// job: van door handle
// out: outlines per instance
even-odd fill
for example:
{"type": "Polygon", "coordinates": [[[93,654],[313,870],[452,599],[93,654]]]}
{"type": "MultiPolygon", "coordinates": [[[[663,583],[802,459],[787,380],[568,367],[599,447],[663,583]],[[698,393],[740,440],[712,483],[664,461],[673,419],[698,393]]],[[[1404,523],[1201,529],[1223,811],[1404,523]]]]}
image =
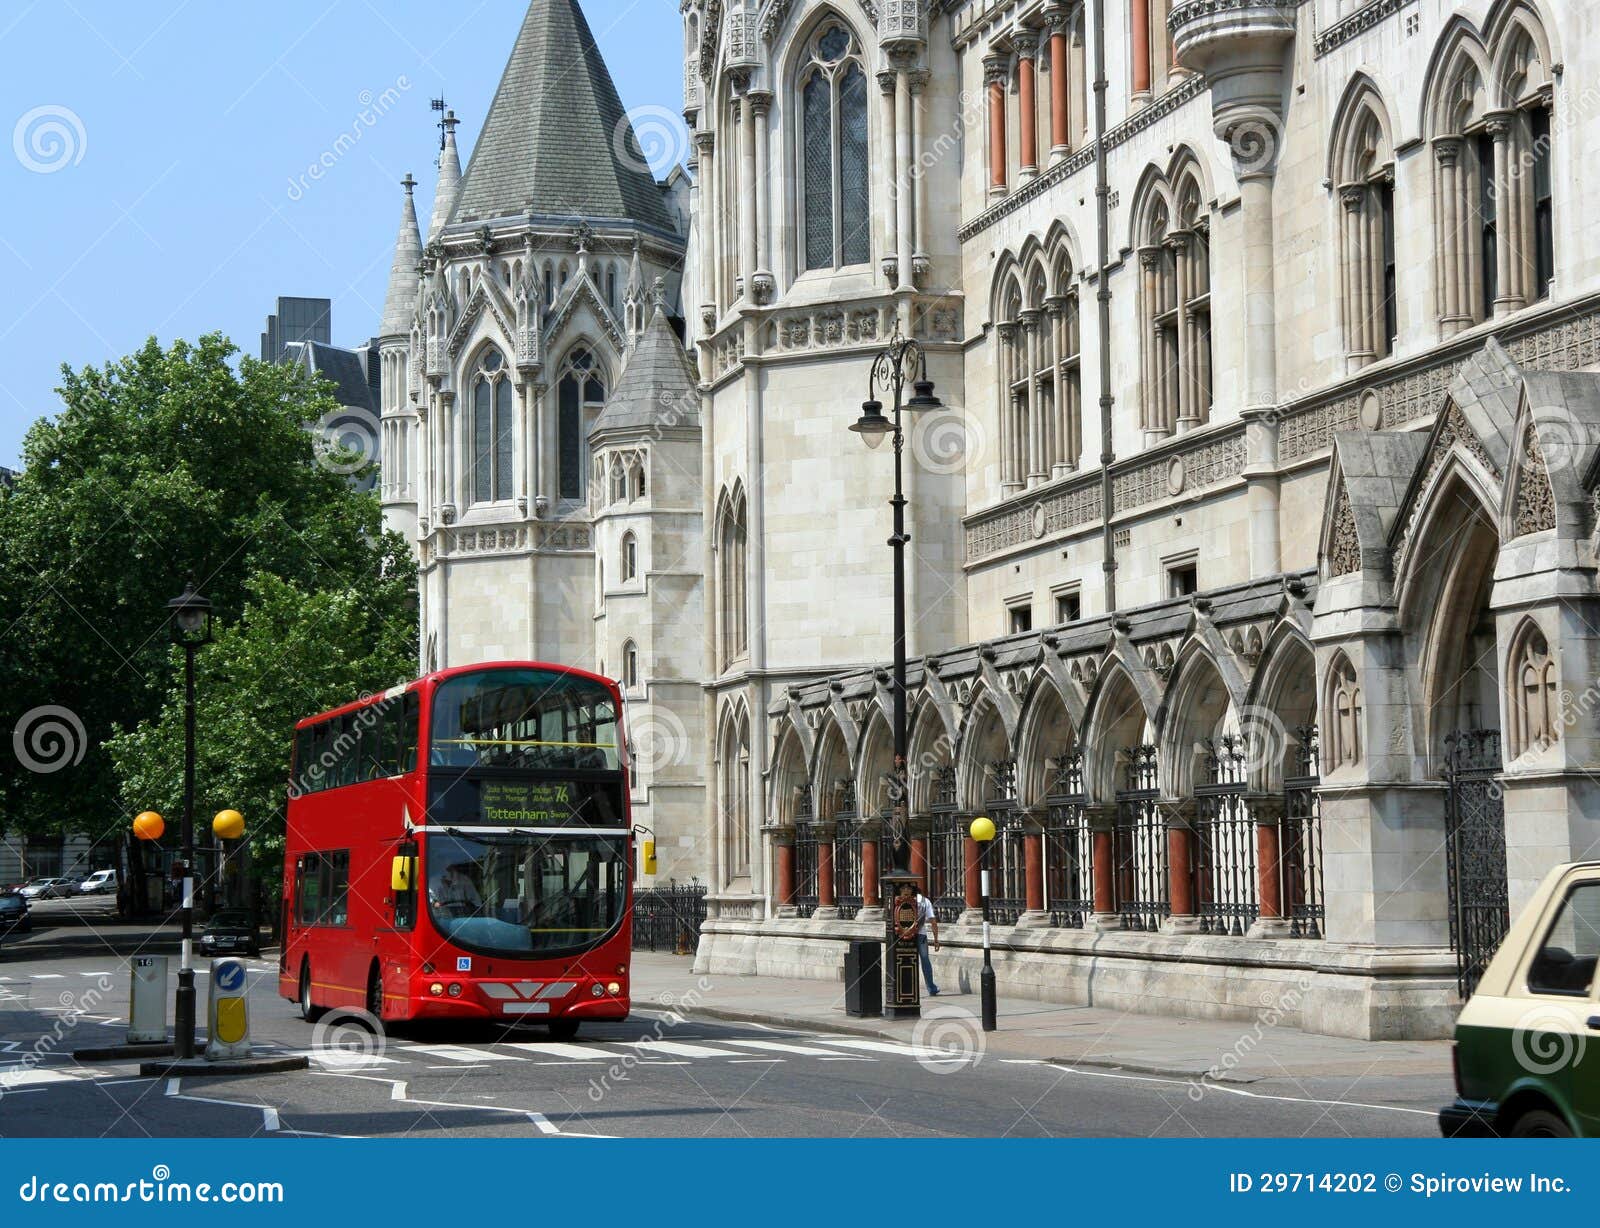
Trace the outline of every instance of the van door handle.
{"type": "Polygon", "coordinates": [[[1586,1021],[1587,1027],[1594,1030],[1600,1030],[1600,1015],[1592,1015],[1586,1021]]]}

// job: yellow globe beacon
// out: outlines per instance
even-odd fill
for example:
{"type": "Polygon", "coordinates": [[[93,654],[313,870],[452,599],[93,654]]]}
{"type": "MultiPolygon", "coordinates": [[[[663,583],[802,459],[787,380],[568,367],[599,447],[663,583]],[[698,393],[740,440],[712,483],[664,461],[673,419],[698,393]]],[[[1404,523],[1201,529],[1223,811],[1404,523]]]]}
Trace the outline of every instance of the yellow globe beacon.
{"type": "Polygon", "coordinates": [[[986,843],[994,839],[996,834],[996,827],[992,820],[984,816],[980,816],[972,821],[969,830],[969,834],[972,839],[980,843],[986,843]]]}
{"type": "Polygon", "coordinates": [[[153,811],[147,811],[139,814],[133,821],[133,830],[136,837],[143,841],[152,841],[159,840],[164,832],[164,821],[161,815],[153,811]]]}
{"type": "Polygon", "coordinates": [[[243,835],[245,826],[244,819],[241,813],[233,809],[225,809],[217,813],[213,820],[212,829],[215,835],[223,839],[238,839],[243,835]]]}

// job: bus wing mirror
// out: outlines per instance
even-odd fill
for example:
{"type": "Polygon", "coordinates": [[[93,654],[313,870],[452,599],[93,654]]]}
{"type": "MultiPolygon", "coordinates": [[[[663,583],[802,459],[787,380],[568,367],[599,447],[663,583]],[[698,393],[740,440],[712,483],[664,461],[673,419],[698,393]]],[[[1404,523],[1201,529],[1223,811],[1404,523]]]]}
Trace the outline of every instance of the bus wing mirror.
{"type": "Polygon", "coordinates": [[[655,841],[651,839],[642,842],[642,874],[652,876],[657,875],[658,869],[655,841]]]}
{"type": "Polygon", "coordinates": [[[399,855],[393,858],[391,873],[391,889],[397,893],[405,893],[412,890],[415,882],[416,860],[415,856],[399,855]]]}

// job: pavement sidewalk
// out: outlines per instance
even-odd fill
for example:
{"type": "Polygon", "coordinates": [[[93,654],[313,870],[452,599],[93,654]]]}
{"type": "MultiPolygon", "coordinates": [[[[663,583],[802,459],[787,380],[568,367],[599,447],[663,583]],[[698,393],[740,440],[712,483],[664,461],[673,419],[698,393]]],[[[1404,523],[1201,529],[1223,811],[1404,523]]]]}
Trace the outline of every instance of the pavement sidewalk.
{"type": "Polygon", "coordinates": [[[970,1052],[982,1043],[985,1052],[1068,1065],[1244,1084],[1267,1078],[1450,1076],[1449,1041],[1362,1041],[1307,1034],[1290,1025],[1273,1025],[1268,1009],[1253,1021],[1193,1020],[1003,997],[997,1003],[998,1031],[983,1037],[978,994],[945,992],[922,1000],[922,1019],[898,1021],[847,1016],[842,982],[693,973],[692,958],[636,952],[633,961],[633,1000],[637,1010],[670,1007],[684,1016],[757,1023],[787,1028],[849,1033],[970,1052]]]}

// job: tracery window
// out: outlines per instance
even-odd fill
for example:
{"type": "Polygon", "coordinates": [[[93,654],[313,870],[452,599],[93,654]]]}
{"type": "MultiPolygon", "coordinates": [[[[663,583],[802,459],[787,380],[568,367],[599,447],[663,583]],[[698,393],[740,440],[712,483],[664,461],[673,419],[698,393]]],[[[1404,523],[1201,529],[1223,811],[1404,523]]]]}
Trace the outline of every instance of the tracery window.
{"type": "Polygon", "coordinates": [[[1326,723],[1327,727],[1325,738],[1327,757],[1327,766],[1330,770],[1357,765],[1363,761],[1363,726],[1364,704],[1361,687],[1354,669],[1348,658],[1340,653],[1330,668],[1327,685],[1326,723]]]}
{"type": "Polygon", "coordinates": [[[824,23],[812,40],[798,79],[800,127],[800,224],[805,269],[827,269],[870,262],[869,150],[867,81],[857,40],[842,23],[824,23]]]}
{"type": "Polygon", "coordinates": [[[603,405],[606,395],[603,376],[590,350],[580,344],[568,353],[557,382],[557,412],[558,493],[561,499],[582,499],[588,445],[587,431],[590,421],[603,405]]]}
{"type": "Polygon", "coordinates": [[[1143,346],[1143,428],[1148,435],[1163,436],[1203,424],[1210,416],[1213,392],[1210,295],[1209,219],[1198,179],[1191,166],[1177,177],[1175,193],[1164,183],[1151,186],[1139,252],[1142,276],[1140,285],[1143,346]]]}
{"type": "Polygon", "coordinates": [[[473,499],[479,503],[511,499],[513,493],[514,461],[514,420],[512,384],[500,350],[490,347],[480,359],[472,381],[473,483],[473,499]]]}
{"type": "Polygon", "coordinates": [[[1511,724],[1510,749],[1513,757],[1543,750],[1559,740],[1563,722],[1556,665],[1543,632],[1530,621],[1520,627],[1508,661],[1509,702],[1508,707],[1511,724]]]}
{"type": "Polygon", "coordinates": [[[1350,108],[1341,133],[1336,136],[1342,280],[1341,285],[1348,365],[1353,369],[1392,354],[1398,334],[1395,228],[1394,156],[1380,104],[1375,96],[1363,96],[1350,108]]]}

